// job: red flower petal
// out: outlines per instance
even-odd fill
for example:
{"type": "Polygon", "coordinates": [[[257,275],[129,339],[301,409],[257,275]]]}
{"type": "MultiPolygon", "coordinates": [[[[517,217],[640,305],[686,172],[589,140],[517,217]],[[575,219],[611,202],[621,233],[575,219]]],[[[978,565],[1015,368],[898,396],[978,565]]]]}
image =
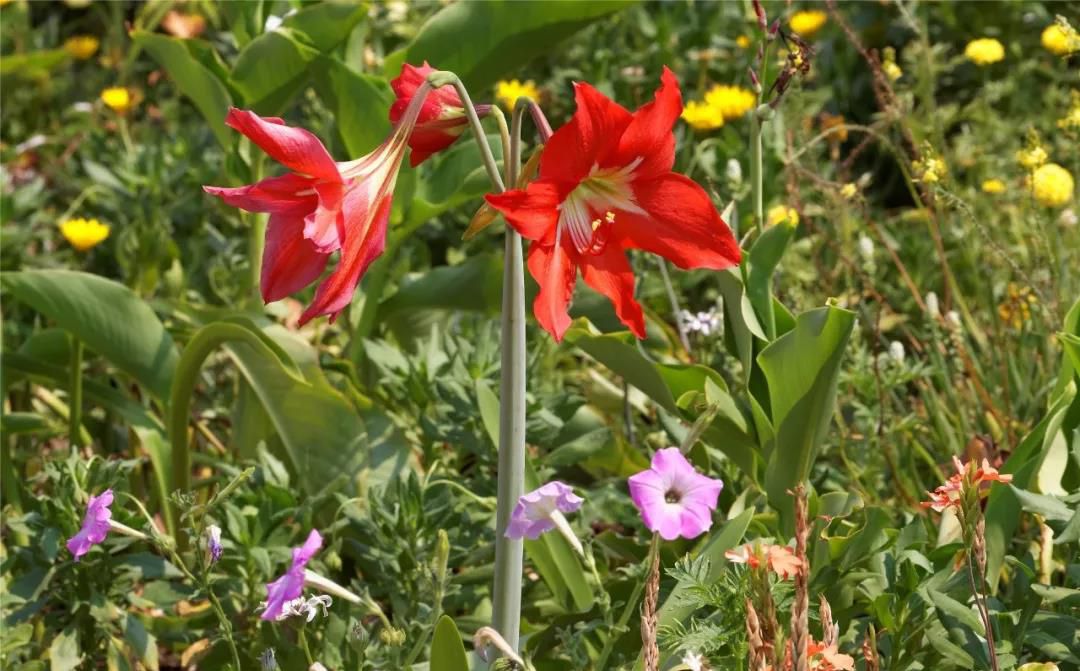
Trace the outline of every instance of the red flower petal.
{"type": "Polygon", "coordinates": [[[221,197],[226,204],[252,212],[271,212],[296,208],[303,204],[311,211],[316,207],[316,195],[312,188],[313,180],[292,173],[288,173],[279,177],[271,177],[250,185],[235,188],[208,186],[203,187],[205,192],[221,197]]]}
{"type": "Polygon", "coordinates": [[[262,298],[267,303],[279,300],[305,287],[319,277],[325,268],[329,255],[318,251],[311,241],[303,236],[305,210],[298,209],[291,211],[278,211],[271,215],[267,228],[260,283],[262,298]]]}
{"type": "Polygon", "coordinates": [[[279,119],[269,120],[261,118],[253,112],[231,108],[226,118],[226,124],[244,134],[275,160],[294,171],[328,181],[341,181],[336,164],[319,139],[312,133],[302,128],[291,127],[276,123],[279,119]]]}
{"type": "Polygon", "coordinates": [[[608,244],[600,254],[582,254],[579,259],[584,281],[591,287],[611,300],[615,308],[618,318],[639,338],[646,338],[645,324],[642,309],[634,297],[634,275],[624,252],[616,245],[608,244]]]}
{"type": "Polygon", "coordinates": [[[335,182],[317,184],[314,188],[318,197],[318,207],[306,217],[303,236],[311,241],[320,252],[329,253],[338,250],[345,235],[342,202],[344,191],[344,184],[335,182]]]}
{"type": "Polygon", "coordinates": [[[549,332],[557,341],[561,341],[571,322],[568,312],[576,278],[576,267],[570,257],[565,244],[546,246],[534,241],[528,250],[527,263],[530,273],[540,286],[540,290],[535,299],[533,307],[535,316],[542,328],[549,332]]]}
{"type": "Polygon", "coordinates": [[[504,215],[508,222],[526,239],[542,242],[550,246],[554,243],[554,238],[559,216],[558,205],[564,195],[554,182],[539,180],[530,183],[524,190],[516,189],[497,194],[488,194],[484,197],[490,205],[504,215]]]}
{"type": "MultiPolygon", "coordinates": [[[[423,83],[428,75],[437,70],[425,62],[418,67],[405,62],[398,77],[391,81],[391,86],[396,98],[390,110],[389,117],[391,122],[396,124],[400,119],[416,91],[423,83]]],[[[430,92],[425,99],[417,120],[418,125],[442,118],[445,107],[463,108],[463,103],[453,86],[443,86],[430,92]]]]}
{"type": "Polygon", "coordinates": [[[683,109],[679,84],[674,74],[668,68],[664,67],[660,86],[655,93],[654,100],[635,111],[620,140],[614,164],[628,164],[639,158],[644,159],[634,172],[636,179],[649,178],[670,171],[674,163],[675,140],[672,129],[683,109]]]}
{"type": "Polygon", "coordinates": [[[346,227],[348,231],[337,267],[319,286],[312,304],[302,314],[299,321],[300,326],[318,315],[329,314],[332,321],[340,311],[349,305],[359,281],[368,267],[385,249],[387,226],[391,208],[392,194],[388,193],[376,204],[366,202],[367,195],[362,188],[353,188],[346,196],[342,208],[347,215],[346,227]]]}
{"type": "Polygon", "coordinates": [[[546,144],[541,160],[540,177],[577,183],[586,176],[594,165],[607,166],[618,145],[618,140],[631,120],[631,115],[626,109],[609,99],[587,83],[575,83],[576,111],[570,122],[557,129],[546,144]]]}
{"type": "Polygon", "coordinates": [[[696,183],[681,174],[669,173],[656,179],[632,182],[636,203],[648,213],[648,217],[626,212],[618,212],[614,225],[615,233],[623,247],[639,248],[662,256],[684,269],[697,268],[724,269],[739,263],[741,253],[737,242],[703,189],[696,183]]]}

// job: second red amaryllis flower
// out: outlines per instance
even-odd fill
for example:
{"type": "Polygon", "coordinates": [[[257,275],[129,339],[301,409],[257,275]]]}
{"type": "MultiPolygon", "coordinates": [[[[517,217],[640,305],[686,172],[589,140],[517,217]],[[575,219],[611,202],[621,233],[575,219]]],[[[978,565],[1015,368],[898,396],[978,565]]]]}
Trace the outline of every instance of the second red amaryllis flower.
{"type": "Polygon", "coordinates": [[[703,188],[688,178],[673,172],[675,140],[671,129],[682,111],[681,93],[674,74],[665,68],[654,100],[631,113],[584,82],[574,85],[577,109],[571,121],[557,130],[546,144],[541,160],[539,178],[524,189],[488,195],[487,199],[523,237],[533,240],[528,253],[528,268],[541,287],[533,308],[540,325],[560,341],[570,324],[568,311],[578,270],[586,283],[613,301],[619,319],[641,338],[645,336],[644,313],[634,297],[634,276],[624,250],[635,248],[658,254],[685,269],[698,268],[723,269],[739,263],[741,250],[703,188]]]}
{"type": "Polygon", "coordinates": [[[430,88],[423,82],[412,93],[390,136],[370,154],[349,162],[335,162],[318,138],[305,129],[286,126],[280,118],[263,118],[251,111],[230,109],[225,123],[242,133],[291,172],[238,188],[206,186],[204,190],[243,210],[270,213],[262,265],[261,290],[264,302],[279,300],[320,278],[333,252],[340,252],[337,268],[320,283],[314,299],[301,316],[300,325],[324,313],[332,319],[348,305],[365,270],[383,252],[394,186],[407,144],[430,88]]]}
{"type": "MultiPolygon", "coordinates": [[[[463,133],[468,125],[464,104],[456,90],[450,86],[444,86],[429,93],[420,110],[415,127],[409,139],[411,166],[415,167],[432,155],[452,145],[463,133]]],[[[390,121],[397,124],[404,115],[417,90],[435,70],[426,61],[419,67],[404,63],[398,77],[390,83],[396,98],[390,110],[390,121]]],[[[484,117],[490,110],[491,104],[477,104],[475,109],[479,117],[484,117]]]]}

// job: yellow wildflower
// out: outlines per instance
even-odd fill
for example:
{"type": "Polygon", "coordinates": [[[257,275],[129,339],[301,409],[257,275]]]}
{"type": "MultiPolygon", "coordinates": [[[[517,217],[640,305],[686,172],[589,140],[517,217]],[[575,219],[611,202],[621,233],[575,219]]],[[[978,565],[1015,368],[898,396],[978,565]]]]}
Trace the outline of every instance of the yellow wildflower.
{"type": "Polygon", "coordinates": [[[712,130],[723,126],[724,120],[722,112],[714,106],[698,101],[690,101],[685,106],[680,117],[693,128],[700,131],[712,130]]]}
{"type": "Polygon", "coordinates": [[[799,216],[796,210],[783,205],[776,205],[769,209],[766,215],[767,225],[772,226],[783,223],[793,227],[798,225],[799,221],[799,216]]]}
{"type": "Polygon", "coordinates": [[[848,182],[843,185],[840,190],[840,193],[842,197],[849,200],[854,198],[858,192],[858,188],[854,183],[848,182]]]}
{"type": "Polygon", "coordinates": [[[756,95],[751,91],[742,87],[725,85],[715,85],[705,94],[705,102],[720,112],[724,120],[728,121],[739,118],[755,107],[757,100],[756,95]]]}
{"type": "Polygon", "coordinates": [[[1045,164],[1048,158],[1047,152],[1038,144],[1026,149],[1019,150],[1016,155],[1017,161],[1025,168],[1029,170],[1034,170],[1045,164]]]}
{"type": "Polygon", "coordinates": [[[835,132],[830,133],[830,141],[834,141],[840,143],[846,142],[848,138],[848,130],[845,124],[845,118],[841,115],[833,115],[827,112],[822,112],[820,116],[820,124],[822,132],[828,132],[835,128],[835,132]]]}
{"type": "Polygon", "coordinates": [[[540,91],[532,80],[521,82],[516,79],[506,81],[500,81],[496,83],[495,96],[508,110],[512,110],[518,99],[522,97],[527,97],[536,102],[540,101],[540,91]]]}
{"type": "Polygon", "coordinates": [[[87,251],[97,245],[108,237],[110,230],[109,226],[101,223],[96,219],[75,218],[66,220],[60,224],[60,232],[70,244],[77,250],[81,252],[87,251]]]}
{"type": "Polygon", "coordinates": [[[984,193],[991,194],[1000,194],[1006,191],[1006,185],[1002,180],[993,178],[982,181],[981,189],[984,193]]]}
{"type": "Polygon", "coordinates": [[[1070,92],[1071,103],[1070,108],[1066,116],[1057,121],[1057,126],[1063,130],[1076,129],[1080,129],[1080,90],[1074,89],[1070,92]]]}
{"type": "Polygon", "coordinates": [[[794,32],[803,37],[811,37],[821,29],[827,21],[827,14],[819,10],[811,10],[807,11],[799,11],[792,15],[789,20],[789,26],[794,32]]]}
{"type": "Polygon", "coordinates": [[[1021,287],[1014,283],[1010,282],[1007,287],[1006,296],[998,306],[997,310],[1000,320],[1018,331],[1031,317],[1031,307],[1038,303],[1037,297],[1029,287],[1021,287]]]}
{"type": "Polygon", "coordinates": [[[947,172],[947,167],[941,159],[932,156],[922,160],[917,160],[913,164],[916,173],[921,181],[928,184],[937,183],[944,177],[947,172]]]}
{"type": "Polygon", "coordinates": [[[1060,56],[1066,56],[1080,50],[1080,34],[1066,21],[1059,19],[1058,23],[1051,24],[1042,32],[1041,39],[1042,46],[1053,54],[1060,56]]]}
{"type": "Polygon", "coordinates": [[[1005,56],[1004,45],[999,41],[992,38],[982,38],[971,41],[967,44],[964,53],[967,58],[975,64],[979,66],[986,66],[1003,60],[1005,56]]]}
{"type": "Polygon", "coordinates": [[[126,88],[120,87],[111,87],[102,91],[101,98],[104,104],[120,114],[126,113],[130,108],[132,104],[132,100],[130,92],[126,88]]]}
{"type": "Polygon", "coordinates": [[[96,37],[88,35],[81,35],[68,38],[64,43],[64,49],[74,58],[80,60],[86,60],[92,57],[97,51],[99,47],[99,41],[96,37]]]}
{"type": "Polygon", "coordinates": [[[896,62],[896,55],[894,47],[885,47],[883,54],[882,70],[890,81],[896,81],[903,75],[903,71],[896,62]]]}
{"type": "Polygon", "coordinates": [[[1074,180],[1071,174],[1063,167],[1054,163],[1048,163],[1035,170],[1032,176],[1032,188],[1035,199],[1041,204],[1048,207],[1061,207],[1068,203],[1072,200],[1074,188],[1074,180]]]}
{"type": "Polygon", "coordinates": [[[736,38],[735,42],[738,47],[742,49],[748,49],[751,45],[751,41],[749,37],[745,34],[741,34],[736,38]]]}

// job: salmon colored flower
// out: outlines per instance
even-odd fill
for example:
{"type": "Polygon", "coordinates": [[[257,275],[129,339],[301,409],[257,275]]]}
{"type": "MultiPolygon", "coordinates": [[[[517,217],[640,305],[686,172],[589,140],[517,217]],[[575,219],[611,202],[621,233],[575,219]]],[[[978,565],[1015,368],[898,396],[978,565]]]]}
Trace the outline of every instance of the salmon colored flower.
{"type": "Polygon", "coordinates": [[[808,668],[817,671],[854,671],[854,660],[852,656],[840,653],[836,643],[827,644],[812,640],[808,641],[806,653],[809,660],[808,668]]]}
{"type": "Polygon", "coordinates": [[[724,553],[726,559],[734,563],[746,564],[752,569],[763,567],[772,572],[782,579],[789,579],[794,577],[802,566],[802,560],[787,546],[768,544],[746,544],[733,550],[729,550],[724,553]]]}
{"type": "Polygon", "coordinates": [[[528,268],[541,287],[533,308],[540,325],[560,341],[570,324],[568,310],[579,269],[586,283],[613,301],[619,319],[641,338],[646,335],[642,309],[634,297],[634,277],[626,255],[626,249],[642,249],[663,256],[682,268],[724,269],[740,262],[739,246],[702,187],[686,177],[672,172],[675,142],[672,127],[683,110],[678,83],[673,73],[665,68],[655,99],[632,114],[584,82],[575,85],[577,109],[571,121],[557,130],[547,142],[541,160],[539,178],[524,188],[485,197],[523,237],[533,241],[528,252],[528,268]]]}
{"type": "Polygon", "coordinates": [[[659,450],[652,456],[651,468],[629,477],[629,488],[632,500],[640,512],[646,527],[667,541],[680,537],[692,539],[707,531],[712,526],[712,511],[716,509],[719,495],[723,487],[722,480],[710,478],[696,471],[676,446],[659,450]]]}
{"type": "Polygon", "coordinates": [[[238,188],[204,186],[205,191],[242,210],[270,213],[261,276],[261,292],[265,303],[279,300],[319,279],[332,253],[341,252],[336,269],[319,285],[314,299],[298,320],[301,325],[318,315],[330,315],[331,321],[351,302],[352,295],[366,269],[384,250],[393,191],[407,142],[429,90],[426,83],[419,86],[388,139],[369,154],[353,161],[336,163],[316,136],[305,129],[286,126],[280,118],[262,118],[253,112],[231,108],[225,122],[243,134],[291,172],[238,188]]]}
{"type": "Polygon", "coordinates": [[[941,512],[950,507],[960,507],[966,492],[978,492],[983,483],[997,482],[1008,483],[1012,481],[1012,475],[1000,473],[990,465],[988,460],[984,458],[979,466],[973,461],[964,464],[954,455],[953,462],[957,472],[953,475],[942,485],[936,488],[934,492],[927,492],[931,500],[920,503],[922,507],[931,509],[937,512],[941,512]]]}
{"type": "MultiPolygon", "coordinates": [[[[458,139],[468,126],[468,121],[463,103],[455,89],[450,86],[444,86],[428,94],[420,110],[415,127],[409,139],[411,167],[417,166],[431,155],[448,147],[458,139]]],[[[398,77],[390,83],[396,98],[390,110],[390,121],[395,124],[400,121],[419,87],[423,85],[428,75],[437,71],[425,61],[419,68],[405,62],[398,77]]],[[[475,105],[478,116],[483,117],[490,111],[490,104],[475,105]]]]}

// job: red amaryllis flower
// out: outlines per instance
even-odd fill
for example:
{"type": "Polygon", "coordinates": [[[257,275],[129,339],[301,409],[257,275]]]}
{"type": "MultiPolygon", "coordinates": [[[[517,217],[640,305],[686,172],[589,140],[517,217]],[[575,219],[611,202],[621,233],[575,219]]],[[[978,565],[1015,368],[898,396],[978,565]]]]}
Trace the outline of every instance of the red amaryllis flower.
{"type": "MultiPolygon", "coordinates": [[[[462,135],[468,124],[463,102],[453,87],[445,86],[429,93],[421,108],[414,131],[409,139],[411,166],[415,167],[433,154],[450,146],[462,135]]],[[[437,71],[425,61],[419,68],[405,62],[398,77],[390,83],[396,97],[389,114],[391,122],[396,123],[400,120],[419,87],[423,85],[428,75],[437,71]]],[[[474,107],[481,118],[490,111],[490,105],[482,104],[474,107]]]]}
{"type": "Polygon", "coordinates": [[[619,318],[641,339],[646,335],[642,309],[634,298],[634,278],[624,250],[643,249],[665,257],[681,268],[724,269],[740,262],[738,243],[702,188],[687,177],[672,172],[675,140],[671,130],[683,108],[676,76],[665,67],[655,99],[632,114],[584,82],[574,85],[577,109],[571,121],[557,130],[546,144],[541,160],[539,178],[524,189],[488,195],[487,199],[523,237],[533,240],[528,252],[528,268],[541,287],[533,308],[540,325],[560,341],[570,323],[568,310],[578,269],[586,283],[612,300],[619,318]]]}
{"type": "Polygon", "coordinates": [[[319,279],[333,251],[341,251],[337,268],[319,284],[314,300],[301,315],[300,325],[319,315],[329,314],[332,320],[349,302],[365,270],[384,250],[393,189],[409,136],[429,90],[425,83],[402,113],[392,134],[370,154],[350,162],[335,162],[317,137],[305,129],[286,126],[280,118],[263,118],[250,111],[230,109],[225,122],[249,138],[265,152],[292,172],[238,188],[204,186],[204,190],[243,210],[270,213],[261,276],[261,292],[265,302],[277,301],[319,279]]]}

